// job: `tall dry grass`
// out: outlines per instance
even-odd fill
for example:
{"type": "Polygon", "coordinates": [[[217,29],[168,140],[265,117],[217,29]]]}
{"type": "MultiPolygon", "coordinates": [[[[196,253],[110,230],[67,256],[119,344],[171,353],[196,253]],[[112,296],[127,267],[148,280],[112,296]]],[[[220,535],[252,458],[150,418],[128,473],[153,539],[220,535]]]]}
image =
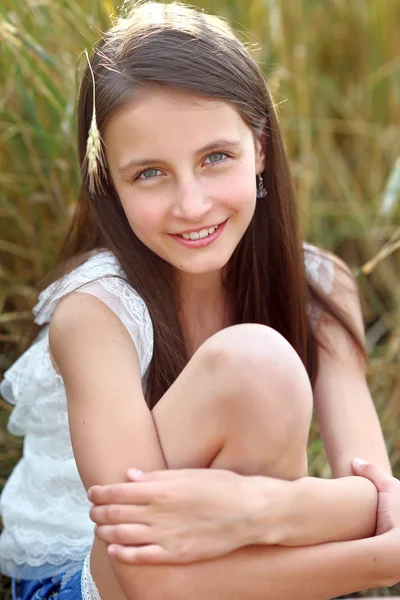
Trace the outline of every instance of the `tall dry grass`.
{"type": "MultiPolygon", "coordinates": [[[[400,126],[400,0],[251,0],[196,0],[194,4],[228,18],[238,27],[264,67],[281,118],[301,207],[305,236],[316,244],[331,249],[345,259],[357,274],[366,324],[367,343],[372,357],[368,380],[377,405],[395,474],[400,477],[400,397],[399,355],[400,341],[400,270],[399,266],[400,126]]],[[[74,134],[77,79],[85,60],[83,50],[89,49],[107,26],[116,5],[110,0],[1,0],[0,13],[1,72],[0,121],[0,371],[4,371],[16,356],[19,330],[29,320],[37,283],[52,265],[55,252],[73,210],[78,187],[78,174],[74,134]]],[[[20,449],[5,432],[6,406],[2,402],[0,438],[0,476],[3,483],[20,449]]],[[[323,448],[314,425],[309,450],[312,475],[329,475],[323,448]]]]}

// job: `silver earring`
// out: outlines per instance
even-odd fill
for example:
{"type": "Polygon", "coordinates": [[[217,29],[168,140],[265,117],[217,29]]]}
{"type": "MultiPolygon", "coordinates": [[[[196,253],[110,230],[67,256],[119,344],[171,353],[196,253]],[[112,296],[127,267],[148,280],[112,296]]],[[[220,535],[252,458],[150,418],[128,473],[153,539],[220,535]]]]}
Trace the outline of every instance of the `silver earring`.
{"type": "Polygon", "coordinates": [[[257,198],[263,198],[267,195],[267,191],[264,186],[263,178],[262,178],[261,174],[258,174],[257,178],[258,184],[257,194],[257,198]]]}

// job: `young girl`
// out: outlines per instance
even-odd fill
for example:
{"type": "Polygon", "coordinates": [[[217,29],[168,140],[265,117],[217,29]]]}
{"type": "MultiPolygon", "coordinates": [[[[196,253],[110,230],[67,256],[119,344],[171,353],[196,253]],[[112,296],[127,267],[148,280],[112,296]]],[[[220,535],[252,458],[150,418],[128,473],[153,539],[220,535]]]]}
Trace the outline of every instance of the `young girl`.
{"type": "Polygon", "coordinates": [[[15,406],[8,425],[12,433],[25,435],[24,454],[4,489],[1,506],[4,528],[0,543],[1,571],[13,578],[13,598],[100,599],[104,600],[199,599],[325,598],[398,581],[400,541],[399,484],[392,476],[382,434],[365,379],[362,323],[356,288],[347,268],[337,259],[302,242],[290,176],[277,117],[262,74],[244,46],[221,20],[177,4],[142,3],[104,35],[91,57],[80,86],[78,138],[83,185],[72,224],[61,253],[62,262],[34,308],[35,322],[43,328],[26,351],[5,375],[0,393],[15,406]],[[307,478],[306,446],[314,405],[335,480],[326,481],[307,478]],[[146,471],[174,469],[171,480],[128,483],[127,471],[132,465],[146,471]],[[352,477],[351,461],[357,454],[380,465],[362,477],[352,477]],[[95,541],[86,491],[94,484],[92,517],[99,525],[95,541]],[[383,492],[379,498],[378,537],[373,537],[376,526],[377,490],[383,492]],[[191,565],[148,563],[187,562],[191,565]],[[184,509],[194,514],[185,521],[184,509]]]}

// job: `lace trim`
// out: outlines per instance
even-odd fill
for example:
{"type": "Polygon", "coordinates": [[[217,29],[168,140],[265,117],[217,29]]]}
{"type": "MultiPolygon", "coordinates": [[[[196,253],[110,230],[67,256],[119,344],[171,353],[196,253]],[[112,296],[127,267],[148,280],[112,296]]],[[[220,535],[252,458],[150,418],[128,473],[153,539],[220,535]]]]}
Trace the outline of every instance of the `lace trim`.
{"type": "Polygon", "coordinates": [[[84,284],[109,275],[115,278],[124,277],[124,273],[116,258],[111,251],[102,251],[87,259],[85,262],[73,269],[63,277],[54,282],[40,293],[37,304],[32,311],[35,316],[35,322],[39,325],[49,322],[54,311],[58,303],[62,297],[84,284]]]}
{"type": "Polygon", "coordinates": [[[329,257],[329,255],[318,248],[308,243],[304,242],[303,245],[305,266],[307,274],[324,292],[328,294],[331,292],[333,285],[335,268],[334,263],[329,257]]]}
{"type": "Polygon", "coordinates": [[[83,565],[81,579],[81,584],[82,600],[101,600],[101,598],[96,585],[92,577],[90,570],[90,552],[86,557],[83,565]]]}

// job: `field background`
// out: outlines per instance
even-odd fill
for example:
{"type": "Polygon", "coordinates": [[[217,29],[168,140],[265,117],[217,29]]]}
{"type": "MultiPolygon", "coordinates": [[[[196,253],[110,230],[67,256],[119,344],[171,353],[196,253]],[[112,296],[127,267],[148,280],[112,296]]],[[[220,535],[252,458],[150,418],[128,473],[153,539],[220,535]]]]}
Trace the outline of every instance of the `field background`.
{"type": "MultiPolygon", "coordinates": [[[[399,210],[400,182],[400,0],[197,0],[193,4],[230,19],[251,46],[264,69],[280,115],[298,193],[306,239],[331,250],[346,260],[357,275],[365,318],[367,341],[371,359],[368,377],[377,406],[395,474],[400,477],[400,378],[399,374],[400,324],[399,210]]],[[[99,38],[99,31],[107,28],[118,5],[110,0],[2,0],[0,8],[0,225],[0,377],[17,356],[20,333],[26,330],[36,295],[36,284],[49,269],[74,207],[78,186],[78,174],[74,136],[77,80],[84,61],[81,54],[99,38]]],[[[0,398],[0,490],[20,453],[22,443],[5,431],[10,407],[0,398]]],[[[315,424],[309,445],[310,474],[329,477],[329,470],[315,424]]],[[[12,598],[5,577],[0,585],[0,599],[12,598]]],[[[376,596],[394,595],[397,589],[374,591],[376,596]]]]}

